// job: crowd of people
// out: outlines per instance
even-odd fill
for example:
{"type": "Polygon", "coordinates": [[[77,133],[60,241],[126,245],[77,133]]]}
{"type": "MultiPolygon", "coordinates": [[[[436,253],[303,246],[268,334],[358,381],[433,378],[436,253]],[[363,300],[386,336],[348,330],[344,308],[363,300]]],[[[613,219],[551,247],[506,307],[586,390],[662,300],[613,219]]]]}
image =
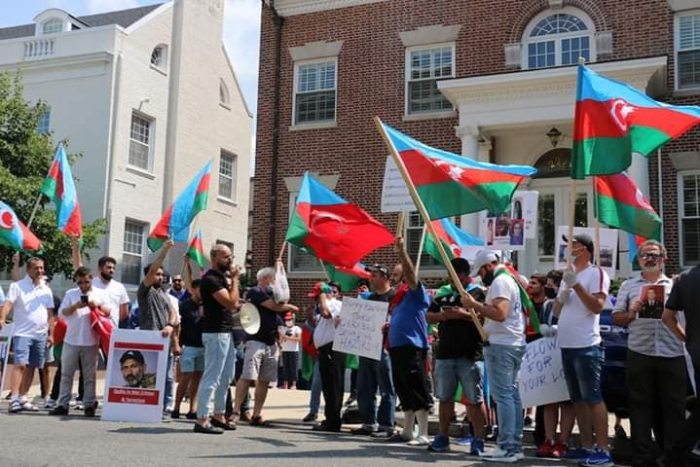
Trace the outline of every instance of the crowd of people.
{"type": "MultiPolygon", "coordinates": [[[[610,280],[605,270],[593,264],[595,244],[587,234],[572,237],[572,267],[524,278],[493,251],[480,251],[472,263],[459,257],[451,261],[458,282],[431,291],[419,279],[401,237],[395,243],[398,262],[393,268],[378,264],[368,268],[372,278],[358,290],[359,298],[388,304],[388,316],[382,329],[384,345],[379,360],[360,357],[352,373],[351,399],[356,399],[360,425],[351,434],[420,446],[437,453],[450,450],[449,424],[454,420],[457,393],[467,408],[469,453],[488,462],[514,463],[523,458],[523,430],[527,412],[521,403],[518,376],[528,342],[556,336],[570,400],[538,407],[536,438],[538,457],[577,459],[583,467],[614,465],[608,445],[608,414],[600,383],[605,354],[601,341],[600,314],[610,302],[610,280]],[[439,430],[434,439],[428,437],[428,419],[437,399],[439,430]],[[497,426],[494,449],[485,449],[486,434],[497,426]],[[404,412],[403,428],[397,431],[396,411],[404,412]],[[580,434],[577,445],[570,444],[575,423],[580,434]],[[533,332],[532,321],[541,323],[533,332]]],[[[341,293],[337,284],[319,282],[306,294],[313,299],[302,328],[295,323],[302,314],[297,306],[276,301],[271,286],[275,280],[276,268],[267,267],[257,271],[257,285],[243,292],[239,283],[240,272],[227,245],[215,245],[210,252],[211,267],[200,280],[194,278],[188,261],[185,276],[174,275],[170,289],[163,264],[175,244],[168,240],[149,266],[137,292],[139,330],[159,331],[170,342],[163,418],[180,418],[183,399],[189,398],[188,419],[194,420],[193,431],[212,435],[234,430],[242,419],[259,428],[271,426],[263,412],[269,386],[296,389],[300,347],[311,348],[315,358],[311,380],[310,411],[303,421],[316,423],[323,393],[325,419],[313,425],[316,431],[341,432],[346,368],[352,357],[332,348],[336,329],[343,320],[341,293]],[[255,305],[261,318],[257,334],[243,336],[236,318],[244,301],[255,305]],[[179,383],[174,393],[173,368],[179,363],[179,383]],[[252,414],[249,405],[249,387],[254,386],[252,414]]],[[[640,246],[637,260],[642,274],[622,283],[612,308],[613,321],[629,330],[626,370],[634,461],[635,466],[680,466],[699,438],[700,403],[686,421],[685,406],[689,378],[686,357],[700,370],[700,336],[692,310],[700,289],[700,268],[695,268],[673,279],[662,273],[667,252],[661,243],[651,240],[640,246]],[[663,316],[646,319],[642,289],[658,285],[665,294],[663,316]]],[[[90,326],[94,313],[117,324],[132,320],[126,288],[114,279],[117,261],[108,257],[99,259],[97,275],[82,264],[74,242],[75,284],[60,301],[52,294],[40,257],[27,260],[25,277],[12,282],[0,313],[0,327],[11,313],[14,324],[14,368],[10,380],[10,413],[39,410],[27,397],[36,369],[44,369],[49,348],[58,364],[51,392],[47,376],[41,378],[51,415],[69,415],[75,373],[80,372],[79,396],[85,416],[94,417],[98,406],[95,387],[99,343],[90,326]]],[[[136,378],[131,367],[138,366],[138,356],[123,354],[120,363],[125,379],[136,378]]]]}

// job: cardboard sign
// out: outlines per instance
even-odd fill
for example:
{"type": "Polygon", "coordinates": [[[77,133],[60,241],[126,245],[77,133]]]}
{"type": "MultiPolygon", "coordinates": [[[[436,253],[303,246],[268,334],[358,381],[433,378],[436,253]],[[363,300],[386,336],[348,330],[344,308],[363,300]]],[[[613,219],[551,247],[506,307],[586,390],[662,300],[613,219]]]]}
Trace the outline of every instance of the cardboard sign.
{"type": "Polygon", "coordinates": [[[485,240],[486,248],[493,250],[525,250],[526,239],[537,239],[537,221],[538,191],[516,191],[512,199],[509,211],[497,214],[484,211],[480,213],[479,236],[485,240]]]}
{"type": "Polygon", "coordinates": [[[417,210],[406,184],[401,174],[392,157],[388,156],[386,162],[381,203],[381,213],[400,212],[412,212],[417,210]]]}
{"type": "Polygon", "coordinates": [[[380,360],[383,342],[382,328],[386,321],[388,310],[388,303],[364,300],[346,297],[344,298],[340,323],[336,330],[333,345],[333,350],[365,357],[376,360],[380,360]]]}
{"type": "Polygon", "coordinates": [[[14,324],[5,324],[0,331],[0,393],[3,392],[6,374],[8,358],[14,329],[14,324]]]}
{"type": "MultiPolygon", "coordinates": [[[[599,266],[603,268],[611,279],[615,278],[617,266],[618,230],[600,228],[600,253],[601,263],[599,266]]],[[[567,255],[568,244],[563,240],[562,236],[568,235],[568,226],[559,226],[557,230],[556,241],[556,260],[554,269],[566,269],[567,255]]],[[[581,234],[588,234],[595,242],[595,229],[589,228],[574,227],[574,235],[581,234]]]]}
{"type": "Polygon", "coordinates": [[[169,350],[169,338],[163,338],[160,331],[150,331],[115,329],[111,337],[102,416],[102,420],[161,423],[162,415],[167,362],[169,350]]]}
{"type": "Polygon", "coordinates": [[[518,378],[520,395],[523,407],[532,407],[569,400],[570,399],[565,379],[560,349],[556,337],[548,337],[539,339],[528,344],[525,353],[518,378]]]}

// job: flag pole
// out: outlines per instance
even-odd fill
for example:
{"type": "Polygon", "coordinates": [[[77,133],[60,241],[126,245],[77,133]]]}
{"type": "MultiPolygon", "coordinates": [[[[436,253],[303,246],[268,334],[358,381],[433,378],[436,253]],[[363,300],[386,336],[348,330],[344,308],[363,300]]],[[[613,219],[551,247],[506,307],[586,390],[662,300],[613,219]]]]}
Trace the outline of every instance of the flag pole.
{"type": "Polygon", "coordinates": [[[658,202],[659,216],[662,222],[660,236],[660,241],[663,245],[665,237],[663,225],[664,217],[663,192],[663,187],[662,164],[661,160],[662,156],[661,149],[657,149],[657,169],[658,191],[658,202]]]}
{"type": "Polygon", "coordinates": [[[282,262],[283,258],[287,245],[287,241],[285,240],[282,245],[281,249],[277,258],[277,262],[282,262]]]}
{"type": "MultiPolygon", "coordinates": [[[[575,217],[575,213],[577,190],[577,180],[572,176],[570,184],[570,194],[569,217],[567,251],[567,269],[571,268],[572,264],[572,257],[573,241],[575,217]]],[[[578,60],[579,67],[585,65],[585,58],[580,56],[578,60]]],[[[580,79],[577,79],[577,98],[580,94],[580,85],[581,87],[580,79]]],[[[574,122],[574,128],[575,126],[575,120],[574,122]]]]}
{"type": "Polygon", "coordinates": [[[423,253],[426,236],[427,229],[426,225],[424,225],[421,236],[419,246],[415,269],[416,277],[418,277],[420,268],[422,255],[423,253]]]}
{"type": "Polygon", "coordinates": [[[42,199],[42,193],[40,192],[34,205],[32,212],[28,221],[26,225],[27,225],[27,229],[30,229],[39,207],[41,199],[42,199]]]}
{"type": "Polygon", "coordinates": [[[596,179],[594,175],[592,178],[593,192],[594,201],[593,199],[594,214],[594,224],[595,260],[596,265],[600,267],[600,227],[599,214],[598,197],[596,179]]]}
{"type": "Polygon", "coordinates": [[[319,261],[321,265],[325,275],[327,282],[331,283],[331,279],[327,269],[326,268],[325,264],[322,259],[321,261],[319,258],[319,261]]]}
{"type": "MultiPolygon", "coordinates": [[[[408,188],[412,198],[424,221],[427,228],[427,232],[431,234],[435,240],[438,238],[425,206],[408,174],[407,170],[403,162],[385,131],[380,118],[375,115],[374,122],[379,132],[382,136],[408,188]]],[[[456,272],[444,247],[440,241],[435,241],[437,247],[444,264],[448,272],[460,295],[464,295],[467,293],[456,272]]],[[[488,340],[482,326],[474,310],[471,307],[468,311],[483,341],[488,340]]],[[[401,220],[401,213],[399,218],[401,220]]]]}

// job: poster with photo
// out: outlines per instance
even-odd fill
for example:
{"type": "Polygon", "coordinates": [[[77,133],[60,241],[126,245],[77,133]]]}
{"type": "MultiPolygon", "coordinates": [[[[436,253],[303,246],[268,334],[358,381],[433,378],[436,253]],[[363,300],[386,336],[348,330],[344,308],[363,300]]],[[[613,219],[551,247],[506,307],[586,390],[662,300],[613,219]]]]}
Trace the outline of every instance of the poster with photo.
{"type": "Polygon", "coordinates": [[[14,324],[5,324],[0,331],[0,394],[4,388],[4,386],[6,377],[9,354],[14,328],[14,324]]]}
{"type": "MultiPolygon", "coordinates": [[[[611,279],[615,278],[617,267],[618,229],[610,229],[600,228],[600,266],[605,269],[611,279]]],[[[556,255],[555,269],[565,269],[567,264],[567,254],[568,244],[562,238],[568,235],[568,226],[559,226],[557,230],[555,251],[556,255]]],[[[595,229],[590,228],[574,227],[574,235],[581,234],[588,234],[595,242],[595,229]]]]}
{"type": "Polygon", "coordinates": [[[480,237],[484,239],[486,247],[490,249],[515,250],[525,250],[526,239],[535,239],[537,235],[537,214],[538,192],[534,191],[516,191],[512,199],[508,212],[498,214],[486,212],[480,213],[480,237]]]}
{"type": "Polygon", "coordinates": [[[101,420],[161,423],[166,370],[169,347],[169,339],[163,337],[159,331],[148,331],[117,329],[112,332],[110,344],[108,365],[106,375],[104,404],[101,420]]]}
{"type": "Polygon", "coordinates": [[[646,285],[641,288],[639,300],[642,304],[642,307],[638,314],[638,319],[649,319],[660,320],[662,317],[665,299],[665,289],[663,285],[646,285]]]}

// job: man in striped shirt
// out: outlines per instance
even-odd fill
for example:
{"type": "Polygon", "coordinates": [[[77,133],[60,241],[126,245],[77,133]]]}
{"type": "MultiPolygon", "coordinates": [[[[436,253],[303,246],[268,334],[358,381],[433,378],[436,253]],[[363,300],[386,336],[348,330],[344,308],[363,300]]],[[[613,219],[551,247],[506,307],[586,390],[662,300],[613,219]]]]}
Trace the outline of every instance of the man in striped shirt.
{"type": "Polygon", "coordinates": [[[640,246],[637,260],[642,269],[641,276],[627,280],[621,285],[612,317],[616,324],[627,325],[629,330],[627,361],[627,378],[634,459],[634,466],[654,465],[654,447],[652,439],[652,427],[657,441],[662,442],[665,452],[670,449],[685,418],[685,401],[687,380],[683,344],[661,320],[640,317],[643,305],[641,298],[643,287],[658,284],[664,288],[664,302],[670,293],[674,282],[663,273],[663,265],[666,259],[666,249],[660,242],[649,240],[640,246]],[[659,420],[660,426],[653,426],[653,420],[659,420]]]}

